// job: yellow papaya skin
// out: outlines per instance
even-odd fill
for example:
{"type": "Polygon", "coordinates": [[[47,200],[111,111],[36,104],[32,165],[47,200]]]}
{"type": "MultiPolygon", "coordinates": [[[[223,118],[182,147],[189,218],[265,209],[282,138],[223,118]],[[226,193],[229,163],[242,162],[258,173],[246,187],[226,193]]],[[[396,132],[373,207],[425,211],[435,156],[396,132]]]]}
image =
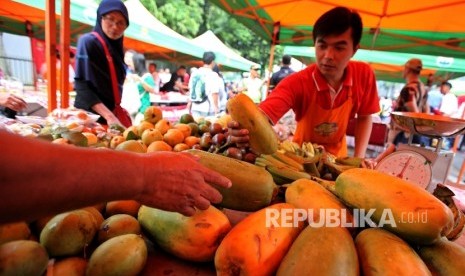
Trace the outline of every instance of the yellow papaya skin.
{"type": "Polygon", "coordinates": [[[186,151],[195,156],[199,157],[199,162],[203,165],[215,171],[228,178],[232,182],[232,186],[228,189],[215,186],[223,196],[222,202],[217,206],[235,210],[251,212],[256,211],[269,205],[276,193],[278,188],[274,182],[270,173],[263,168],[243,161],[212,153],[194,149],[186,151]]]}
{"type": "Polygon", "coordinates": [[[125,234],[110,239],[98,246],[92,254],[88,262],[86,272],[86,276],[101,276],[106,275],[137,276],[143,269],[147,259],[148,251],[144,239],[138,235],[132,234],[125,234]]]}
{"type": "Polygon", "coordinates": [[[338,210],[338,218],[341,222],[353,225],[353,218],[350,211],[336,196],[327,190],[317,182],[307,179],[300,179],[291,183],[287,188],[285,194],[285,198],[286,202],[291,204],[298,208],[313,211],[313,218],[315,222],[319,222],[320,218],[320,209],[323,215],[326,210],[338,210]]]}
{"type": "Polygon", "coordinates": [[[143,229],[150,234],[151,239],[166,251],[176,256],[185,260],[200,262],[212,261],[216,250],[224,236],[230,231],[231,227],[230,223],[226,215],[212,205],[207,210],[197,210],[193,216],[188,217],[176,212],[170,212],[145,206],[141,206],[138,216],[138,219],[143,229]]]}
{"type": "Polygon", "coordinates": [[[375,211],[370,217],[374,222],[409,242],[420,244],[431,244],[438,240],[443,236],[450,232],[453,227],[454,221],[452,212],[447,206],[434,196],[425,190],[406,181],[396,177],[373,170],[361,168],[356,168],[345,171],[337,177],[335,185],[335,194],[346,204],[351,207],[365,210],[367,214],[371,210],[375,211]]]}
{"type": "Polygon", "coordinates": [[[46,270],[48,261],[49,261],[48,255],[44,247],[37,242],[28,240],[19,240],[15,241],[11,241],[0,245],[0,275],[5,276],[30,275],[42,275],[46,270]]]}
{"type": "Polygon", "coordinates": [[[271,223],[267,228],[267,214],[271,211],[281,213],[282,210],[293,210],[294,206],[287,203],[278,203],[251,214],[234,226],[222,241],[215,254],[215,267],[218,276],[251,275],[257,276],[264,275],[273,275],[293,242],[303,228],[303,224],[301,221],[294,224],[294,220],[286,220],[291,226],[276,227],[271,223]]]}
{"type": "Polygon", "coordinates": [[[434,275],[442,276],[459,275],[465,275],[465,248],[453,242],[446,239],[447,238],[443,238],[432,245],[422,246],[418,249],[418,253],[427,266],[434,275]]]}
{"type": "Polygon", "coordinates": [[[279,276],[304,276],[308,275],[329,276],[359,276],[359,264],[357,254],[352,236],[346,228],[340,227],[315,227],[307,226],[299,235],[290,248],[280,265],[276,275],[279,276]]]}
{"type": "Polygon", "coordinates": [[[233,120],[238,122],[241,128],[246,128],[249,132],[249,143],[250,147],[259,153],[267,154],[271,154],[277,151],[278,147],[278,138],[267,117],[247,95],[243,94],[239,94],[234,97],[229,99],[227,103],[227,109],[233,120]]]}
{"type": "Polygon", "coordinates": [[[376,275],[402,275],[409,276],[413,275],[418,276],[431,274],[426,265],[412,248],[403,240],[392,233],[380,228],[370,228],[364,230],[357,235],[355,242],[362,270],[363,275],[369,276],[376,275]]]}

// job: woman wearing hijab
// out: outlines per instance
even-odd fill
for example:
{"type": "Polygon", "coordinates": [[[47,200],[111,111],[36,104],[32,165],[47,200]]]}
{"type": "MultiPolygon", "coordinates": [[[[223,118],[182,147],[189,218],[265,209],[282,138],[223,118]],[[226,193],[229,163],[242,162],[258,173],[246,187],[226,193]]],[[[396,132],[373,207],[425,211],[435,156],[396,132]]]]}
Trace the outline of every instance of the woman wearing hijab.
{"type": "Polygon", "coordinates": [[[130,119],[124,109],[120,107],[122,88],[126,75],[126,66],[124,62],[123,39],[124,32],[129,24],[128,12],[124,4],[119,0],[103,0],[97,10],[97,19],[92,33],[84,34],[78,41],[76,57],[76,71],[75,88],[76,92],[75,107],[87,110],[100,115],[101,117],[98,122],[109,125],[116,124],[130,126],[130,119]],[[107,51],[111,59],[107,58],[107,51]]]}

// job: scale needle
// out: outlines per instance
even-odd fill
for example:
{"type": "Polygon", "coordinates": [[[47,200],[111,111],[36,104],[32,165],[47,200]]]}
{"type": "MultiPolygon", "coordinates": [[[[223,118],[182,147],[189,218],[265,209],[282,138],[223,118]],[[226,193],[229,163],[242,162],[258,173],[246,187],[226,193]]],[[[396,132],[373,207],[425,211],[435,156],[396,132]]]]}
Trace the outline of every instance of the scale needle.
{"type": "Polygon", "coordinates": [[[408,166],[412,157],[413,156],[409,156],[409,157],[406,162],[402,170],[397,176],[399,178],[403,179],[404,173],[408,166]]]}

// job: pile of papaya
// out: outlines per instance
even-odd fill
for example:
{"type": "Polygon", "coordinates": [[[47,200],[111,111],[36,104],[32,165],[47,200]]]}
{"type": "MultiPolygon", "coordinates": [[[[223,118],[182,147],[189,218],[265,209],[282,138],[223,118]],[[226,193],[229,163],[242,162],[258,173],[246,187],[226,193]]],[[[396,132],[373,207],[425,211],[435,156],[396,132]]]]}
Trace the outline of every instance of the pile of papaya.
{"type": "Polygon", "coordinates": [[[309,143],[298,145],[288,142],[279,144],[266,117],[247,99],[237,96],[234,101],[228,102],[231,117],[249,130],[251,137],[261,137],[265,142],[251,141],[251,147],[257,155],[255,164],[199,149],[188,149],[188,153],[196,155],[202,164],[229,178],[233,184],[230,189],[219,189],[224,198],[222,202],[203,211],[199,210],[190,217],[145,206],[131,200],[108,202],[43,218],[33,222],[19,222],[0,226],[0,275],[300,275],[465,275],[465,249],[452,241],[461,235],[464,227],[456,220],[463,217],[462,211],[451,208],[451,194],[446,190],[439,190],[435,196],[401,179],[372,170],[361,168],[361,160],[353,158],[337,158],[325,152],[323,147],[309,143]]]}

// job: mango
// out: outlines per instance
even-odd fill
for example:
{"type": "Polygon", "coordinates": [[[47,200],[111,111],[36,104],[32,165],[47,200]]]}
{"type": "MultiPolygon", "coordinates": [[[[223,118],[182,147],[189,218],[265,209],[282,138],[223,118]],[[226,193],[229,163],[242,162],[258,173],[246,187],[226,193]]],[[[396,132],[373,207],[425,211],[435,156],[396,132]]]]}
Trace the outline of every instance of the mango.
{"type": "Polygon", "coordinates": [[[27,223],[23,222],[14,222],[16,223],[11,223],[0,225],[0,245],[10,241],[19,240],[26,240],[30,238],[31,234],[31,232],[27,223]]]}
{"type": "Polygon", "coordinates": [[[442,276],[459,275],[465,275],[465,248],[462,246],[446,239],[447,238],[443,238],[433,245],[421,246],[418,251],[421,258],[426,264],[427,266],[434,275],[442,276]]]}
{"type": "Polygon", "coordinates": [[[53,262],[55,263],[51,266],[50,266],[48,270],[52,270],[50,274],[46,274],[48,275],[65,276],[85,276],[87,264],[87,262],[84,258],[76,257],[69,257],[53,262]]]}
{"type": "Polygon", "coordinates": [[[83,210],[77,210],[69,212],[63,213],[56,216],[50,220],[40,234],[40,242],[47,250],[50,256],[66,256],[79,254],[84,252],[85,247],[91,242],[97,230],[96,222],[93,216],[90,212],[83,210]]]}
{"type": "Polygon", "coordinates": [[[122,276],[134,276],[139,274],[143,269],[145,265],[147,257],[147,247],[144,240],[140,236],[133,234],[127,234],[112,238],[99,245],[92,254],[89,260],[86,272],[86,276],[101,276],[105,275],[122,276]]]}
{"type": "Polygon", "coordinates": [[[201,262],[208,261],[212,261],[216,250],[223,237],[228,233],[231,228],[229,221],[225,215],[215,207],[211,206],[206,210],[197,210],[193,216],[188,217],[176,212],[170,212],[144,206],[140,208],[138,219],[143,229],[147,231],[154,242],[166,251],[174,255],[186,260],[201,262]]]}
{"type": "Polygon", "coordinates": [[[134,217],[137,217],[138,212],[141,205],[140,203],[134,200],[119,200],[115,201],[111,201],[107,203],[105,209],[105,213],[106,217],[107,217],[118,214],[126,214],[130,215],[134,217]]]}
{"type": "Polygon", "coordinates": [[[347,276],[351,275],[355,276],[359,276],[359,264],[356,249],[351,235],[347,229],[342,227],[317,227],[307,226],[299,235],[290,248],[280,265],[276,275],[279,276],[288,276],[293,275],[297,276],[314,275],[322,276],[343,275],[347,276]]]}
{"type": "Polygon", "coordinates": [[[118,214],[110,217],[103,221],[101,224],[97,234],[99,243],[102,243],[109,239],[120,235],[133,233],[131,234],[137,234],[137,235],[141,233],[140,225],[137,219],[132,216],[125,214],[118,214]]]}
{"type": "Polygon", "coordinates": [[[49,259],[45,248],[37,242],[26,240],[20,240],[16,241],[13,241],[0,245],[0,275],[5,276],[32,275],[42,275],[46,270],[49,259]]]}
{"type": "Polygon", "coordinates": [[[392,233],[380,228],[370,228],[364,230],[357,235],[355,242],[363,274],[367,276],[374,275],[403,275],[408,276],[413,275],[417,276],[424,275],[432,275],[425,264],[412,248],[404,241],[392,233]]]}

